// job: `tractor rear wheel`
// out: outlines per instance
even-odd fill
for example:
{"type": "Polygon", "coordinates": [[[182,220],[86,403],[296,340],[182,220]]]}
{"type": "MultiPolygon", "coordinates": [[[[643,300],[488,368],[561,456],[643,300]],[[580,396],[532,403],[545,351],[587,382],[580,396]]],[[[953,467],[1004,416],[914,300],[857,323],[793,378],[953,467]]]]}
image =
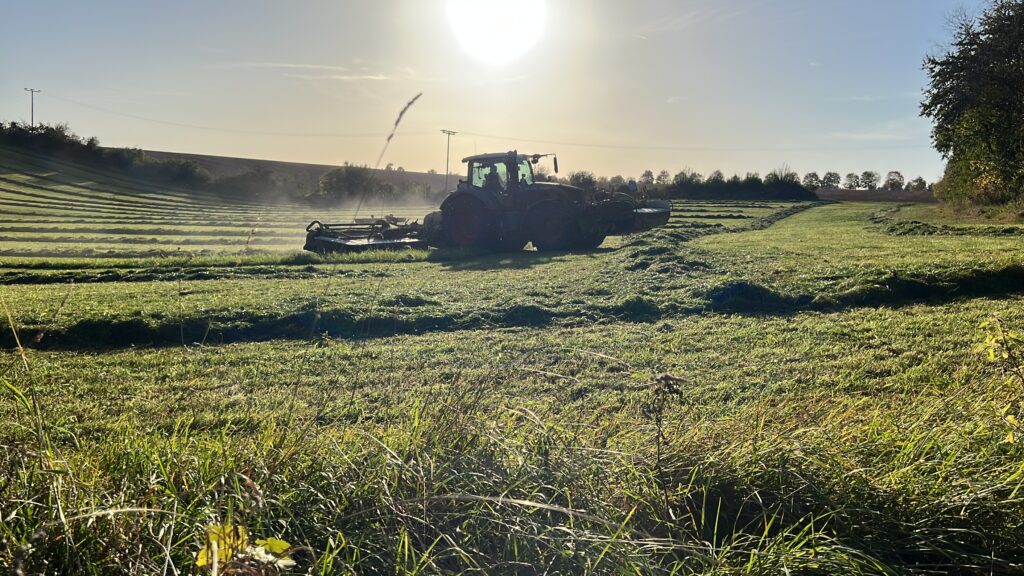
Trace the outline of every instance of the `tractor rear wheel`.
{"type": "Polygon", "coordinates": [[[527,219],[530,239],[537,251],[564,251],[573,248],[579,242],[579,227],[575,217],[569,208],[559,203],[545,203],[532,209],[527,219]]]}
{"type": "Polygon", "coordinates": [[[479,200],[470,196],[461,196],[454,199],[443,208],[443,229],[445,238],[451,246],[459,248],[492,248],[495,242],[496,230],[494,218],[489,209],[479,200]]]}
{"type": "Polygon", "coordinates": [[[580,249],[587,250],[596,250],[605,240],[607,235],[598,233],[587,234],[581,235],[577,244],[580,249]]]}

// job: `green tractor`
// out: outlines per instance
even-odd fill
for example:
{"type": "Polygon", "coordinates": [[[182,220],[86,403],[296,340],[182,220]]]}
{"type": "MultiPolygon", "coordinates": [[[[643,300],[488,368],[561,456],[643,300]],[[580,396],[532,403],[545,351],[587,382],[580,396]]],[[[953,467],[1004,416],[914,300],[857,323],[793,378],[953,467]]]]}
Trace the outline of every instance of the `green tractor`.
{"type": "MultiPolygon", "coordinates": [[[[557,159],[550,154],[524,155],[512,152],[477,155],[462,160],[468,164],[467,179],[460,182],[442,203],[439,210],[426,215],[422,224],[391,216],[364,218],[349,223],[331,224],[313,221],[306,228],[307,235],[304,249],[321,254],[369,250],[440,247],[479,248],[502,251],[520,251],[530,242],[539,251],[587,250],[597,248],[610,235],[623,235],[664,225],[670,218],[670,204],[665,201],[640,202],[630,194],[589,191],[570,185],[536,181],[533,168],[543,157],[552,156],[556,175],[558,171],[557,159]]],[[[636,184],[631,182],[630,190],[635,192],[636,184]]]]}
{"type": "MultiPolygon", "coordinates": [[[[503,251],[520,251],[530,242],[539,251],[589,250],[600,246],[607,236],[628,234],[664,225],[670,217],[670,204],[664,201],[640,202],[630,194],[587,191],[571,185],[537,181],[532,167],[551,154],[526,155],[511,151],[471,156],[463,160],[468,166],[467,179],[460,181],[457,187],[442,203],[439,211],[427,215],[423,224],[432,245],[465,248],[477,247],[503,251]]],[[[555,174],[558,170],[557,158],[553,158],[555,174]]]]}

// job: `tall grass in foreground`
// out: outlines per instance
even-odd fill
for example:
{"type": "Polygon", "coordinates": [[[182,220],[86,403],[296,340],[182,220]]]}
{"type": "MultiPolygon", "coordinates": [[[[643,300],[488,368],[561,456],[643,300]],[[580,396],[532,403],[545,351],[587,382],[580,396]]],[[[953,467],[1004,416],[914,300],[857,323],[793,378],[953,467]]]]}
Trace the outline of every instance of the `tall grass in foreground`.
{"type": "Polygon", "coordinates": [[[1018,383],[960,375],[949,388],[924,390],[919,397],[837,397],[827,392],[752,402],[727,418],[702,418],[698,397],[683,390],[668,396],[657,385],[610,395],[605,406],[563,422],[506,405],[488,378],[460,379],[415,393],[386,412],[363,412],[357,404],[291,410],[279,418],[239,413],[233,424],[212,429],[186,417],[175,419],[166,434],[139,433],[126,421],[101,440],[80,441],[68,430],[52,430],[32,392],[31,365],[27,359],[3,381],[22,409],[0,453],[0,561],[18,574],[167,574],[191,572],[208,525],[240,525],[255,535],[272,535],[309,549],[295,556],[301,570],[319,574],[384,573],[780,574],[1012,573],[1021,568],[1024,465],[1019,444],[1008,442],[1007,398],[1020,399],[1018,383]]]}

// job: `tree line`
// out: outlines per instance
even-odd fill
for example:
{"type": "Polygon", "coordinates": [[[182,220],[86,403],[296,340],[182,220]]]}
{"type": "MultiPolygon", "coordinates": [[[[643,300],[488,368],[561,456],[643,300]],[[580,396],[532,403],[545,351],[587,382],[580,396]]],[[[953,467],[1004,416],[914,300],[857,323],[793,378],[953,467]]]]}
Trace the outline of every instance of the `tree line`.
{"type": "MultiPolygon", "coordinates": [[[[927,192],[932,188],[921,176],[908,180],[898,171],[889,171],[883,179],[877,171],[867,171],[847,174],[844,179],[838,172],[830,171],[821,175],[817,172],[809,172],[802,177],[785,166],[771,172],[762,178],[759,173],[752,172],[742,176],[735,174],[727,178],[722,171],[716,170],[705,176],[689,168],[672,175],[665,169],[656,174],[651,170],[645,170],[638,180],[638,184],[647,189],[667,195],[682,195],[699,193],[704,196],[711,196],[713,192],[718,192],[727,198],[730,192],[752,198],[760,194],[765,197],[778,198],[787,194],[796,197],[805,197],[810,193],[826,190],[884,190],[894,192],[927,192]]],[[[596,177],[587,170],[572,173],[560,181],[586,189],[613,191],[628,191],[627,179],[619,175],[611,177],[596,177]]]]}

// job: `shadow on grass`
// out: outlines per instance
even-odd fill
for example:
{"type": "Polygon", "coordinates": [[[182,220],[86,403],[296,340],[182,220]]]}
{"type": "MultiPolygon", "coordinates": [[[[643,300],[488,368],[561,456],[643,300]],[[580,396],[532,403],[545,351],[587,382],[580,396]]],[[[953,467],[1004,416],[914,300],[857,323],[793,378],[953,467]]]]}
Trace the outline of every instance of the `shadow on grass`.
{"type": "MultiPolygon", "coordinates": [[[[349,339],[376,338],[396,335],[496,328],[541,328],[557,323],[580,325],[607,322],[650,322],[711,312],[764,316],[781,316],[809,312],[831,312],[863,307],[898,307],[916,304],[942,304],[967,298],[996,297],[1024,294],[1024,266],[1017,265],[993,270],[974,270],[956,275],[915,277],[895,275],[833,296],[787,295],[751,282],[732,282],[712,288],[702,295],[707,303],[702,307],[681,308],[672,302],[634,294],[615,302],[596,303],[582,308],[557,309],[529,302],[518,302],[490,308],[451,312],[443,309],[439,312],[422,309],[436,303],[414,296],[398,296],[393,303],[397,308],[384,313],[349,310],[304,310],[276,315],[225,314],[206,318],[117,318],[85,319],[51,330],[32,328],[21,330],[21,341],[40,348],[63,349],[101,349],[137,346],[154,346],[287,339],[307,339],[321,335],[349,339]]],[[[14,336],[9,330],[0,335],[0,348],[15,348],[14,336]]]]}
{"type": "Polygon", "coordinates": [[[899,307],[917,304],[942,304],[962,299],[985,297],[1001,297],[1024,294],[1024,266],[1012,265],[995,269],[975,269],[954,274],[901,275],[897,273],[834,295],[784,294],[758,284],[739,281],[718,286],[706,292],[707,309],[713,311],[758,315],[778,315],[793,314],[805,311],[836,311],[864,307],[899,307]]]}

